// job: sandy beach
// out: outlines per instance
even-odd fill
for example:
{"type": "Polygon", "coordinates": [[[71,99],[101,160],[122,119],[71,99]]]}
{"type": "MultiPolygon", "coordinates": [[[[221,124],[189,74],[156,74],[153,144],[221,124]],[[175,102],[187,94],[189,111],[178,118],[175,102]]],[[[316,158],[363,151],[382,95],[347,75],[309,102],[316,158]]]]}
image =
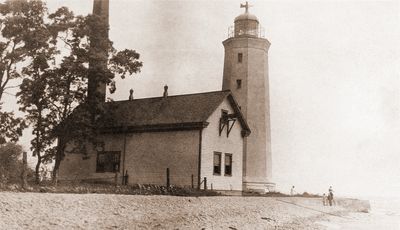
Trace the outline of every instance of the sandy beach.
{"type": "Polygon", "coordinates": [[[1,192],[0,197],[0,229],[9,229],[326,229],[326,225],[320,223],[334,217],[342,220],[352,208],[339,206],[331,207],[323,207],[320,199],[293,197],[280,198],[268,197],[241,197],[237,196],[197,197],[153,196],[129,195],[90,194],[59,194],[37,193],[21,193],[1,192]]]}

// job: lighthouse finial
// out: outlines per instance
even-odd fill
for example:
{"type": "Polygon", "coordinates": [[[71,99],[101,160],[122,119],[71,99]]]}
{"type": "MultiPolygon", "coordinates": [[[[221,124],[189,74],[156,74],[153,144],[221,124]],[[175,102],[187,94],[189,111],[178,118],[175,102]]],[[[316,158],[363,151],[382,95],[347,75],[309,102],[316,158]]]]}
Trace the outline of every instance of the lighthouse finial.
{"type": "Polygon", "coordinates": [[[245,8],[245,13],[248,13],[248,9],[253,6],[251,4],[250,6],[247,0],[245,4],[240,4],[240,8],[245,8]]]}

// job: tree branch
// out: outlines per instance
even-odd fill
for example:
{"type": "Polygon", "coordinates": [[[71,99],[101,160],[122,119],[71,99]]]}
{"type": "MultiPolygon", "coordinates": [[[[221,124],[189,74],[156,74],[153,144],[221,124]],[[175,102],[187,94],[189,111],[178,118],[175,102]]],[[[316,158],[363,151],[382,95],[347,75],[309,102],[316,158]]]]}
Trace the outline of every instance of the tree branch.
{"type": "MultiPolygon", "coordinates": [[[[4,83],[0,86],[2,94],[3,92],[4,94],[4,90],[6,86],[10,79],[10,73],[11,67],[14,63],[14,60],[12,59],[10,59],[10,61],[8,65],[7,66],[6,73],[5,78],[6,76],[4,83]]],[[[15,49],[15,48],[17,44],[14,41],[13,47],[11,51],[11,53],[14,53],[15,49]]],[[[0,100],[1,102],[2,95],[1,93],[0,96],[0,100]]],[[[2,79],[4,76],[3,74],[2,79]]],[[[0,83],[1,85],[1,81],[0,83]]]]}
{"type": "Polygon", "coordinates": [[[63,113],[62,109],[61,108],[61,107],[54,103],[55,102],[50,100],[49,103],[53,105],[57,110],[60,115],[64,114],[63,113]]]}
{"type": "Polygon", "coordinates": [[[4,91],[1,93],[7,94],[12,96],[16,96],[16,94],[12,94],[8,92],[4,91]]]}
{"type": "Polygon", "coordinates": [[[16,88],[20,87],[21,84],[13,86],[10,86],[4,87],[4,90],[12,88],[16,88]]]}
{"type": "Polygon", "coordinates": [[[66,42],[66,37],[63,37],[59,36],[57,37],[67,45],[69,46],[72,51],[73,47],[67,40],[66,42]]]}

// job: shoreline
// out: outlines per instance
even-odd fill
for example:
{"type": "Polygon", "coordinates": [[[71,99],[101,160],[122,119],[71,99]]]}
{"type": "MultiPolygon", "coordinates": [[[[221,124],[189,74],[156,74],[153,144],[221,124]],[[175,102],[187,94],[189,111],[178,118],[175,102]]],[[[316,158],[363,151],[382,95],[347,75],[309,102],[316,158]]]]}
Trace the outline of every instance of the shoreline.
{"type": "Polygon", "coordinates": [[[389,199],[391,198],[379,198],[369,200],[371,207],[371,211],[367,213],[357,212],[350,212],[346,220],[331,217],[326,220],[317,222],[324,227],[324,229],[331,230],[341,229],[362,230],[372,230],[379,229],[392,230],[396,230],[400,229],[400,198],[389,199]]]}
{"type": "Polygon", "coordinates": [[[325,229],[319,222],[329,220],[330,214],[337,215],[345,215],[359,208],[355,206],[323,206],[320,198],[283,197],[240,197],[236,196],[188,197],[150,195],[78,194],[36,193],[22,193],[0,192],[0,227],[4,227],[20,229],[107,229],[111,228],[120,229],[174,229],[278,229],[325,229]]]}

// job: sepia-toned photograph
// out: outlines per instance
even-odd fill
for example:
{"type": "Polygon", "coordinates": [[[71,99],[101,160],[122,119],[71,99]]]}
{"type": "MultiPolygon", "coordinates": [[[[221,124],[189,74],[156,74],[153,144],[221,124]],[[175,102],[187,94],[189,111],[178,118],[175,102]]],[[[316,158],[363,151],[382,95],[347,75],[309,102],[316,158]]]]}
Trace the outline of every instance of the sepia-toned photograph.
{"type": "Polygon", "coordinates": [[[213,0],[0,0],[0,229],[189,229],[354,230],[400,230],[400,0],[213,0]]]}

